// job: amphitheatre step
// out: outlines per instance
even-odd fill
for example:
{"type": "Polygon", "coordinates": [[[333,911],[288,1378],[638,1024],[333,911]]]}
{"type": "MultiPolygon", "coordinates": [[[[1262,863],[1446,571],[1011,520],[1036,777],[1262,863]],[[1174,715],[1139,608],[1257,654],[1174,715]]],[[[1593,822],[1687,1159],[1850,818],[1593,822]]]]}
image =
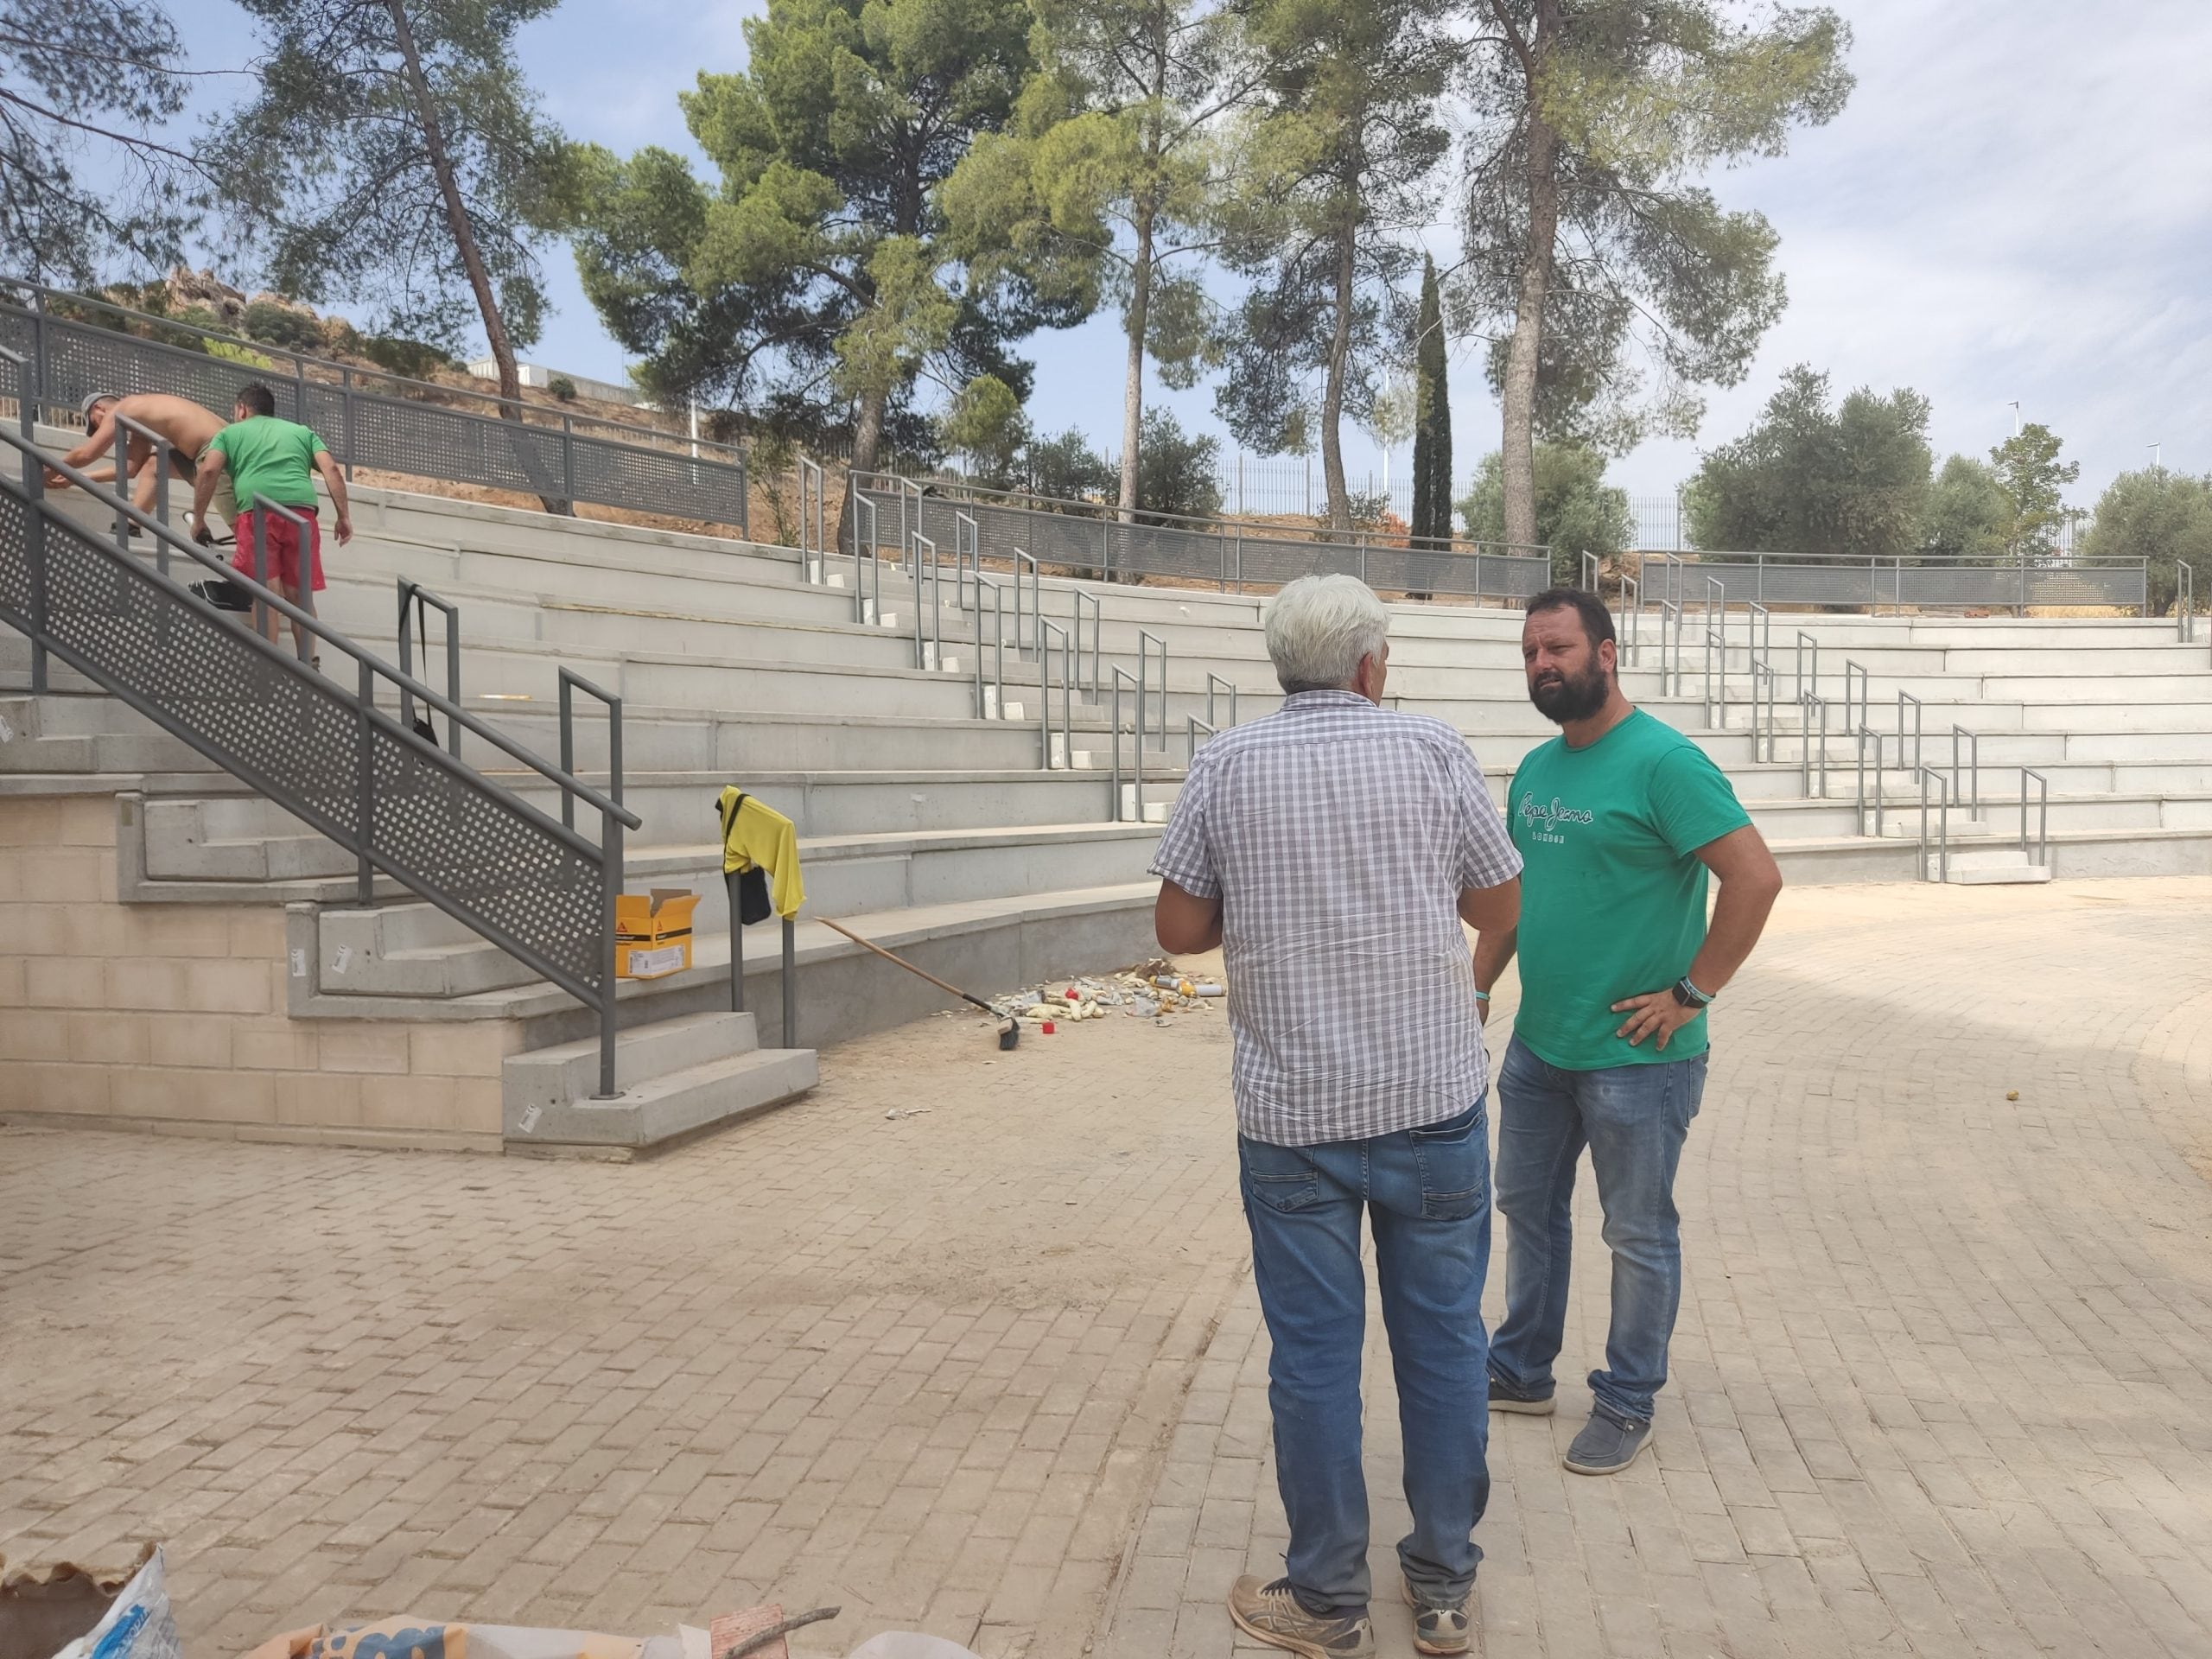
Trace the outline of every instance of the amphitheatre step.
{"type": "Polygon", "coordinates": [[[615,1045],[616,1094],[596,1098],[601,1056],[597,1038],[569,1041],[508,1057],[502,1067],[503,1135],[510,1150],[569,1147],[639,1150],[712,1127],[734,1122],[787,1102],[812,1088],[819,1077],[813,1049],[761,1049],[753,1014],[727,1012],[691,1014],[623,1032],[615,1045]]]}
{"type": "Polygon", "coordinates": [[[1931,856],[1926,872],[1929,880],[1947,880],[1950,884],[1971,886],[2037,884],[2050,881],[2053,877],[2050,865],[2033,863],[2027,850],[2016,847],[2004,849],[1952,850],[1946,870],[1944,861],[1931,856]]]}
{"type": "MultiPolygon", "coordinates": [[[[722,785],[736,781],[794,820],[803,838],[1102,823],[1113,817],[1109,773],[1032,771],[1019,772],[752,773],[738,779],[721,772],[631,775],[624,802],[645,821],[643,830],[628,832],[626,849],[640,853],[657,846],[692,846],[714,825],[715,800],[722,785]]],[[[275,804],[254,794],[207,794],[149,799],[145,805],[145,875],[156,880],[247,880],[343,874],[353,868],[352,857],[275,804]]],[[[551,787],[509,773],[499,779],[550,813],[559,809],[551,787]]],[[[1180,773],[1147,772],[1147,799],[1173,800],[1180,773]]],[[[596,833],[588,813],[579,828],[596,833]]]]}
{"type": "MultiPolygon", "coordinates": [[[[857,932],[977,995],[989,995],[1050,978],[1122,968],[1156,955],[1151,918],[1158,883],[1146,881],[896,910],[844,918],[857,932]]],[[[314,906],[296,905],[287,912],[288,950],[313,971],[286,980],[294,1018],[454,1021],[517,1020],[526,1023],[531,1049],[594,1037],[597,1014],[547,983],[534,982],[454,998],[353,996],[334,992],[322,983],[314,906]]],[[[898,1025],[951,1006],[943,994],[801,915],[794,931],[798,1042],[810,1046],[898,1025]]],[[[695,935],[693,966],[660,979],[621,982],[617,1005],[624,1028],[728,1008],[728,936],[695,935]]],[[[780,931],[773,923],[746,931],[746,1002],[766,1032],[781,1030],[780,931]]]]}
{"type": "MultiPolygon", "coordinates": [[[[801,844],[809,916],[843,917],[1058,891],[1075,880],[1091,886],[1146,880],[1159,828],[1131,823],[921,836],[856,836],[801,844]]],[[[316,957],[327,992],[349,996],[454,997],[529,982],[531,970],[429,904],[403,901],[368,909],[327,907],[318,916],[316,957]]],[[[696,932],[726,933],[728,916],[720,845],[702,845],[626,858],[626,887],[687,887],[700,896],[693,924],[696,932]]]]}

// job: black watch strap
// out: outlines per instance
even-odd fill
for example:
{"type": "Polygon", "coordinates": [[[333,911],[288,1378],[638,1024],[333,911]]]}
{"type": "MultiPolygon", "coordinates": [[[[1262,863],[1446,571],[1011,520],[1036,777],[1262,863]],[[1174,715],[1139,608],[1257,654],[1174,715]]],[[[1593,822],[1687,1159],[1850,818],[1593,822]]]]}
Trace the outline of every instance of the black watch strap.
{"type": "Polygon", "coordinates": [[[1712,998],[1700,992],[1686,976],[1677,981],[1673,988],[1673,995],[1677,1002],[1683,1007],[1700,1008],[1709,1006],[1712,998]]]}

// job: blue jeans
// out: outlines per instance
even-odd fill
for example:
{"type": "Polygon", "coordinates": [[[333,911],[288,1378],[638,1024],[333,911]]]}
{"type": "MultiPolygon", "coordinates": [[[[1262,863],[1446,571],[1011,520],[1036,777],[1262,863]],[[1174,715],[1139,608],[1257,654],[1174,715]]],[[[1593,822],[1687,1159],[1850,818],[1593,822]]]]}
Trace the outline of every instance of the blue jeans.
{"type": "Polygon", "coordinates": [[[1290,1527],[1287,1573],[1298,1599],[1314,1614],[1363,1611],[1370,1599],[1368,1502],[1362,1467],[1361,1370],[1366,1301],[1360,1238],[1362,1210],[1370,1216],[1382,1304],[1399,1395],[1405,1495],[1414,1525],[1398,1547],[1402,1568],[1424,1601],[1453,1604],[1469,1593],[1481,1554],[1471,1535],[1488,1502],[1485,1338],[1480,1308],[1490,1247],[1490,1166],[1484,1109],[1480,1103],[1452,1117],[1418,1129],[1298,1148],[1239,1139],[1241,1184],[1254,1247],[1255,1278],[1272,1343],[1270,1394],[1279,1488],[1290,1527]]]}
{"type": "Polygon", "coordinates": [[[1624,1422],[1648,1422],[1667,1375],[1667,1356],[1681,1290],[1679,1223],[1672,1190],[1690,1121],[1700,1108],[1708,1056],[1578,1071],[1550,1066],[1516,1039],[1498,1071],[1500,1123],[1497,1179],[1497,1205],[1507,1224],[1506,1309],[1488,1362],[1493,1375],[1516,1392],[1544,1395],[1553,1387],[1552,1364],[1562,1344],[1571,1274],[1571,1203],[1579,1155],[1588,1147],[1604,1216],[1603,1236],[1611,1253],[1611,1318],[1605,1367],[1587,1380],[1598,1407],[1624,1422]]]}

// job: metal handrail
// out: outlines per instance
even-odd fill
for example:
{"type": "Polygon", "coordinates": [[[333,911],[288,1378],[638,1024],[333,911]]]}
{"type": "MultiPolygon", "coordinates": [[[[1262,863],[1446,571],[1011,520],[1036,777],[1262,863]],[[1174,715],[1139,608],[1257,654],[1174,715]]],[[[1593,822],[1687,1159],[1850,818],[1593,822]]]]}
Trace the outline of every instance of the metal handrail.
{"type": "Polygon", "coordinates": [[[2022,766],[2020,846],[2024,855],[2029,850],[2028,826],[2028,783],[2031,779],[2039,785],[2041,804],[2037,865],[2047,868],[2050,863],[2049,800],[2050,789],[2048,778],[2043,772],[2022,766]]]}
{"type": "MultiPolygon", "coordinates": [[[[28,615],[11,619],[51,652],[291,813],[357,854],[358,899],[372,904],[374,871],[380,867],[405,887],[600,1013],[601,1092],[613,1087],[615,992],[612,940],[614,899],[622,878],[622,828],[639,828],[642,821],[623,805],[472,716],[451,699],[380,658],[245,573],[233,569],[130,503],[128,492],[107,493],[81,472],[44,457],[31,434],[0,429],[0,442],[18,452],[22,481],[0,486],[24,500],[28,615]],[[111,560],[175,615],[188,615],[292,690],[296,698],[335,709],[340,729],[352,728],[352,819],[188,717],[197,698],[164,698],[134,683],[130,673],[53,629],[46,590],[50,529],[111,560]],[[449,890],[439,877],[416,869],[378,832],[378,749],[410,758],[429,777],[447,779],[584,869],[595,869],[599,891],[588,951],[569,963],[508,926],[486,903],[491,889],[449,890]],[[43,479],[48,467],[104,505],[112,505],[175,555],[243,586],[257,601],[355,662],[357,685],[351,691],[225,615],[165,572],[136,558],[125,537],[106,543],[54,515],[44,501],[43,479]],[[452,755],[377,705],[380,678],[553,783],[569,808],[578,800],[601,810],[602,823],[598,844],[452,755]]],[[[337,779],[325,771],[315,779],[326,796],[337,779]]]]}
{"type": "Polygon", "coordinates": [[[1686,604],[1687,568],[1682,560],[1672,553],[1656,554],[1660,568],[1662,593],[1655,603],[1661,614],[1661,679],[1662,695],[1679,696],[1681,686],[1681,645],[1686,604]]]}
{"type": "Polygon", "coordinates": [[[1229,708],[1229,725],[1234,727],[1238,721],[1237,703],[1238,690],[1236,684],[1224,677],[1209,671],[1205,676],[1206,721],[1218,729],[1218,716],[1217,713],[1216,696],[1217,690],[1224,690],[1228,692],[1229,708]]]}
{"type": "Polygon", "coordinates": [[[1870,717],[1871,677],[1866,668],[1853,660],[1846,659],[1844,677],[1844,697],[1847,730],[1854,725],[1866,723],[1870,717]],[[1853,696],[1854,676],[1859,692],[1855,701],[1853,696]]]}
{"type": "Polygon", "coordinates": [[[1063,661],[1062,683],[1063,686],[1060,768],[1073,768],[1072,734],[1072,671],[1071,646],[1067,633],[1049,620],[1039,618],[1038,627],[1040,701],[1040,733],[1043,747],[1039,769],[1052,770],[1054,766],[1051,738],[1049,667],[1052,639],[1060,640],[1063,661]]]}
{"type": "Polygon", "coordinates": [[[1749,634],[1752,653],[1763,658],[1770,658],[1772,613],[1767,605],[1753,600],[1747,604],[1747,611],[1750,620],[1749,634]]]}
{"type": "Polygon", "coordinates": [[[880,550],[880,518],[875,501],[861,490],[849,474],[854,563],[854,621],[862,626],[874,626],[880,607],[882,578],[880,550]],[[868,517],[867,537],[863,543],[860,518],[864,510],[868,517]]]}
{"type": "Polygon", "coordinates": [[[1620,576],[1620,594],[1617,628],[1618,643],[1623,654],[1622,660],[1630,666],[1636,665],[1640,643],[1640,616],[1643,606],[1642,586],[1637,580],[1628,575],[1624,569],[1620,576]]]}
{"type": "Polygon", "coordinates": [[[1795,662],[1796,689],[1801,696],[1808,688],[1806,669],[1807,646],[1810,646],[1811,664],[1811,689],[1817,692],[1819,682],[1819,661],[1820,642],[1816,637],[1802,630],[1796,632],[1795,649],[1795,662]]]}
{"type": "Polygon", "coordinates": [[[1885,834],[1884,801],[1884,734],[1862,724],[1856,732],[1857,766],[1856,811],[1854,821],[1858,835],[1868,835],[1866,752],[1869,739],[1874,745],[1873,835],[1878,838],[1885,834]]]}
{"type": "Polygon", "coordinates": [[[917,529],[911,533],[908,548],[912,590],[914,607],[913,640],[916,652],[915,665],[918,670],[935,671],[941,654],[941,594],[937,587],[938,549],[935,541],[917,529]],[[925,548],[929,551],[925,567],[922,552],[925,548]]]}
{"type": "Polygon", "coordinates": [[[1192,762],[1199,747],[1198,734],[1200,729],[1205,730],[1209,738],[1218,735],[1217,728],[1193,713],[1186,715],[1186,728],[1189,745],[1188,756],[1192,762]]]}
{"type": "MultiPolygon", "coordinates": [[[[402,674],[413,674],[412,650],[414,626],[417,613],[423,605],[439,609],[445,616],[446,690],[448,696],[457,705],[460,702],[461,654],[459,607],[411,578],[401,577],[397,580],[398,607],[397,650],[402,674]]],[[[412,696],[403,689],[400,705],[402,724],[412,725],[415,721],[412,696]]],[[[449,717],[447,723],[448,752],[458,757],[461,753],[459,727],[449,717]]],[[[421,642],[427,663],[429,643],[426,627],[421,642]]],[[[573,771],[563,760],[563,769],[573,771]]]]}
{"type": "MultiPolygon", "coordinates": [[[[929,491],[947,499],[962,499],[985,504],[1038,510],[1059,517],[1094,520],[1109,528],[1162,529],[1219,533],[1226,537],[1256,528],[1248,521],[1231,518],[1143,510],[1141,522],[1131,526],[1116,505],[989,487],[967,479],[946,476],[930,479],[929,491]]],[[[1446,551],[1463,558],[1478,553],[1484,556],[1549,560],[1548,543],[1521,543],[1453,537],[1446,551]]],[[[1307,538],[1325,542],[1332,540],[1326,525],[1315,525],[1307,538]]]]}
{"type": "MultiPolygon", "coordinates": [[[[156,471],[155,516],[165,524],[168,522],[169,454],[173,446],[165,435],[117,410],[112,410],[115,486],[118,495],[131,496],[128,450],[130,435],[134,433],[148,442],[156,471]]],[[[114,532],[120,537],[129,534],[128,521],[118,514],[114,532]]]]}
{"type": "Polygon", "coordinates": [[[2177,642],[2185,644],[2193,643],[2195,636],[2194,567],[2186,562],[2177,560],[2176,566],[2177,594],[2176,613],[2177,642]]]}
{"type": "Polygon", "coordinates": [[[1037,640],[1040,653],[1043,648],[1040,567],[1038,561],[1019,547],[1012,549],[1015,603],[1015,645],[1017,654],[1021,651],[1024,634],[1021,585],[1024,566],[1027,569],[1031,593],[1032,634],[1037,640]]]}
{"type": "Polygon", "coordinates": [[[1165,639],[1141,628],[1139,632],[1139,668],[1140,700],[1138,710],[1138,727],[1140,737],[1145,728],[1146,710],[1144,702],[1148,647],[1157,646],[1160,673],[1160,718],[1158,728],[1165,747],[1168,718],[1168,645],[1165,639]]]}
{"type": "MultiPolygon", "coordinates": [[[[463,728],[597,810],[621,811],[620,807],[590,785],[568,775],[513,740],[472,715],[455,702],[388,663],[232,565],[228,565],[126,502],[124,508],[131,522],[164,538],[174,553],[182,554],[213,574],[232,579],[282,617],[302,624],[309,635],[373,667],[378,676],[461,724],[463,728]]],[[[0,425],[0,441],[36,463],[58,473],[96,499],[103,498],[100,486],[75,469],[43,456],[37,445],[0,425]]],[[[641,820],[622,812],[624,822],[632,828],[641,827],[641,820]]],[[[213,610],[188,592],[182,595],[196,606],[213,610]]],[[[279,651],[276,654],[289,663],[297,661],[279,651]]]]}
{"type": "Polygon", "coordinates": [[[1136,690],[1137,718],[1136,740],[1133,764],[1134,778],[1134,822],[1145,822],[1143,766],[1143,713],[1144,696],[1141,680],[1118,664],[1111,665],[1112,692],[1109,733],[1112,755],[1112,822],[1125,822],[1122,813],[1122,774],[1120,750],[1122,690],[1125,683],[1136,690]]]}
{"type": "Polygon", "coordinates": [[[865,494],[868,493],[868,481],[874,480],[879,493],[898,497],[900,513],[897,546],[905,550],[912,530],[918,527],[921,513],[921,487],[918,483],[899,474],[877,470],[853,469],[847,474],[848,490],[865,494]],[[910,520],[908,505],[913,505],[910,520]]]}
{"type": "Polygon", "coordinates": [[[1091,607],[1092,622],[1090,667],[1088,683],[1090,701],[1094,703],[1098,700],[1103,660],[1103,604],[1096,594],[1077,585],[1071,590],[1073,602],[1072,626],[1077,663],[1079,669],[1083,659],[1082,631],[1084,608],[1086,603],[1091,607]]]}
{"type": "Polygon", "coordinates": [[[1776,708],[1776,677],[1770,664],[1758,658],[1751,664],[1752,760],[1774,762],[1778,721],[1776,708]],[[1761,734],[1761,687],[1764,689],[1765,721],[1764,746],[1761,734]]]}
{"type": "MultiPolygon", "coordinates": [[[[563,771],[575,774],[572,690],[581,690],[601,702],[608,710],[610,795],[617,807],[622,804],[624,772],[622,759],[622,699],[563,665],[557,673],[559,742],[563,771]]],[[[563,823],[573,827],[573,801],[564,793],[563,803],[563,823]]]]}
{"type": "Polygon", "coordinates": [[[1715,691],[1716,652],[1719,657],[1718,677],[1719,694],[1717,704],[1725,722],[1726,699],[1726,601],[1725,585],[1718,577],[1707,577],[1704,597],[1705,703],[1708,725],[1713,724],[1716,705],[1715,691]]]}
{"type": "Polygon", "coordinates": [[[1929,782],[1933,779],[1938,790],[1938,822],[1939,848],[1936,880],[1939,883],[1948,882],[1948,816],[1950,804],[1948,782],[1942,771],[1923,766],[1917,769],[1920,789],[1920,823],[1919,851],[1923,876],[1926,880],[1929,829],[1929,782]]]}
{"type": "Polygon", "coordinates": [[[826,535],[826,474],[820,464],[802,453],[796,457],[799,521],[799,550],[804,580],[810,585],[823,585],[826,576],[827,551],[826,535]]]}
{"type": "Polygon", "coordinates": [[[955,516],[955,549],[956,609],[964,608],[964,603],[960,586],[960,573],[964,556],[977,572],[981,572],[980,531],[976,520],[963,511],[955,516]]]}
{"type": "Polygon", "coordinates": [[[976,717],[979,719],[1005,719],[1005,585],[978,569],[974,575],[977,592],[975,672],[976,717]],[[983,672],[982,595],[987,589],[992,594],[994,668],[990,697],[986,698],[983,672]]]}
{"type": "Polygon", "coordinates": [[[1580,586],[1586,590],[1594,594],[1600,594],[1601,562],[1597,555],[1584,550],[1580,555],[1580,586]]]}
{"type": "Polygon", "coordinates": [[[1913,752],[1910,764],[1916,770],[1923,764],[1923,726],[1924,709],[1920,698],[1900,688],[1897,693],[1897,722],[1900,765],[1904,765],[1904,745],[1906,706],[1910,704],[1913,711],[1913,752]]]}
{"type": "Polygon", "coordinates": [[[1818,775],[1820,783],[1819,796],[1825,799],[1827,761],[1828,715],[1829,702],[1815,693],[1808,692],[1800,696],[1802,748],[1801,761],[1801,792],[1809,797],[1813,795],[1814,755],[1812,712],[1816,706],[1820,714],[1820,739],[1818,775]]]}
{"type": "Polygon", "coordinates": [[[1979,735],[1955,723],[1951,728],[1952,758],[1951,771],[1953,798],[1964,804],[1970,804],[1974,816],[1979,818],[1981,804],[1979,786],[1979,735]],[[1960,744],[1962,738],[1967,741],[1968,755],[1968,777],[1971,791],[1970,798],[1961,791],[1960,770],[1960,744]]]}
{"type": "MultiPolygon", "coordinates": [[[[1776,676],[1770,659],[1771,639],[1771,612],[1764,606],[1755,601],[1747,607],[1747,652],[1751,697],[1752,759],[1756,764],[1760,759],[1760,690],[1764,677],[1768,709],[1766,759],[1770,763],[1773,757],[1773,728],[1776,723],[1774,708],[1776,676]]],[[[1721,711],[1721,723],[1726,726],[1726,713],[1724,697],[1721,711]]],[[[1725,672],[1725,639],[1722,655],[1725,672]]]]}

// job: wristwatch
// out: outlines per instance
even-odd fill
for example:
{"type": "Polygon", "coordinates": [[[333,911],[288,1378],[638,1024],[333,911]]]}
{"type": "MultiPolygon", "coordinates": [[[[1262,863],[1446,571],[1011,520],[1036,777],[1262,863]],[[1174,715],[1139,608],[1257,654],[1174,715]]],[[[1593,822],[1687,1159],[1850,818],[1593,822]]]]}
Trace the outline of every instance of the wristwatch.
{"type": "Polygon", "coordinates": [[[1702,1008],[1709,1005],[1713,999],[1711,995],[1699,990],[1686,975],[1676,982],[1671,991],[1677,1003],[1686,1007],[1702,1008]]]}

